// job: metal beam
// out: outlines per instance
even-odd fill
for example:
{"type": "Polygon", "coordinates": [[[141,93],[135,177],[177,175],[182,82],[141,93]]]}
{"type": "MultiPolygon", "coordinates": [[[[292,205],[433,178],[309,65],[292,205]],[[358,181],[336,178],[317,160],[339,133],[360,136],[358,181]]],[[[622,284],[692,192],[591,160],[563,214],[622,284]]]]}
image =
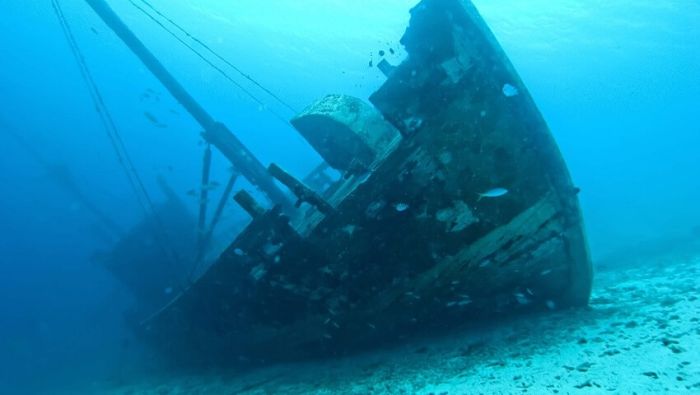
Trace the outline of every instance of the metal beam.
{"type": "Polygon", "coordinates": [[[88,4],[104,22],[130,49],[173,96],[195,119],[204,128],[203,138],[222,152],[242,175],[266,194],[274,204],[282,204],[286,210],[290,210],[292,206],[284,193],[278,188],[265,168],[253,154],[225,125],[216,121],[185,89],[148,49],[119,17],[104,0],[85,0],[88,4]]]}

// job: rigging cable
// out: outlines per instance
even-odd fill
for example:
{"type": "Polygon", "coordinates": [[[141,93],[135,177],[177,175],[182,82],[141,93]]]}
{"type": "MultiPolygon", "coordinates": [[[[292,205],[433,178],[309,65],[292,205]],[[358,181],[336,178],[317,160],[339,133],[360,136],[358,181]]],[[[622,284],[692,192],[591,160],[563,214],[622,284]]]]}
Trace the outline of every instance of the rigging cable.
{"type": "Polygon", "coordinates": [[[179,260],[177,254],[168,241],[168,237],[165,227],[157,213],[153,202],[146,188],[127,151],[118,129],[104,101],[101,93],[89,69],[65,16],[58,0],[52,0],[52,5],[68,44],[78,64],[80,73],[87,86],[97,112],[114,151],[141,208],[154,219],[156,227],[154,232],[160,248],[176,263],[179,260]],[[166,243],[171,248],[165,248],[166,243]]]}
{"type": "Polygon", "coordinates": [[[281,104],[296,114],[298,111],[293,107],[270,90],[251,77],[249,74],[245,73],[232,63],[212,49],[212,48],[165,15],[157,9],[146,0],[142,0],[140,1],[162,18],[166,20],[193,41],[198,44],[218,59],[230,67],[250,82],[262,90],[281,104]]]}
{"type": "Polygon", "coordinates": [[[270,108],[251,92],[231,77],[228,73],[208,59],[200,52],[186,42],[173,31],[166,26],[164,24],[142,7],[135,3],[134,0],[129,0],[130,3],[155,23],[172,36],[179,42],[186,47],[203,61],[218,72],[225,78],[228,80],[242,91],[262,108],[266,109],[276,118],[285,124],[289,126],[289,120],[270,108]]]}

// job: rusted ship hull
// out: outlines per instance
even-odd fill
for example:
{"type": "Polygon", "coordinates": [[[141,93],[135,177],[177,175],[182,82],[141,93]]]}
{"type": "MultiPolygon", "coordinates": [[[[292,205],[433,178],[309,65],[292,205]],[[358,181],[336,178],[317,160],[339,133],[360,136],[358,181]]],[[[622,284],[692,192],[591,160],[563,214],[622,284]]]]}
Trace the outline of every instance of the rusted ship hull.
{"type": "Polygon", "coordinates": [[[396,131],[361,171],[346,171],[347,177],[320,195],[330,207],[304,206],[291,218],[278,208],[259,213],[212,267],[195,284],[155,316],[143,324],[142,334],[177,360],[200,363],[215,362],[294,360],[310,356],[341,354],[413,332],[477,320],[489,314],[510,312],[518,309],[586,305],[593,280],[576,190],[547,126],[518,75],[470,2],[455,0],[425,0],[412,10],[412,20],[402,40],[409,58],[388,73],[387,81],[369,100],[396,131]],[[478,194],[497,188],[508,189],[501,197],[483,197],[478,194]]]}

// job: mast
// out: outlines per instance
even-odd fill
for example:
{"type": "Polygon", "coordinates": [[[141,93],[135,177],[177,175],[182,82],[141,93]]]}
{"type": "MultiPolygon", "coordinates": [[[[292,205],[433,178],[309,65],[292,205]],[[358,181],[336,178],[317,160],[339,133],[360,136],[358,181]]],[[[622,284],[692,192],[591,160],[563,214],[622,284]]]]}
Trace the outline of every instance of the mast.
{"type": "Polygon", "coordinates": [[[104,0],[85,0],[103,21],[130,49],[165,87],[177,101],[181,104],[204,129],[203,138],[221,152],[246,179],[263,191],[274,204],[280,204],[287,210],[291,210],[292,206],[286,196],[277,186],[262,164],[246,146],[222,123],[215,120],[185,89],[126,25],[104,0]]]}

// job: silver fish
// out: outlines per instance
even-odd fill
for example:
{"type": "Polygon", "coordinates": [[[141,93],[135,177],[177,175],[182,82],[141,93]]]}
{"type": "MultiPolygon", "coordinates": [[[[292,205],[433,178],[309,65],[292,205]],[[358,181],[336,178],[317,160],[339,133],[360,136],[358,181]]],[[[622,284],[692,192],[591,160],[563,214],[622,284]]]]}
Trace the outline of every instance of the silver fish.
{"type": "Polygon", "coordinates": [[[500,197],[505,195],[509,192],[507,189],[498,187],[499,188],[494,188],[490,190],[483,193],[479,193],[479,201],[483,198],[493,198],[500,197]]]}
{"type": "Polygon", "coordinates": [[[409,207],[409,205],[405,203],[398,203],[394,204],[395,211],[401,212],[406,211],[409,207]]]}

